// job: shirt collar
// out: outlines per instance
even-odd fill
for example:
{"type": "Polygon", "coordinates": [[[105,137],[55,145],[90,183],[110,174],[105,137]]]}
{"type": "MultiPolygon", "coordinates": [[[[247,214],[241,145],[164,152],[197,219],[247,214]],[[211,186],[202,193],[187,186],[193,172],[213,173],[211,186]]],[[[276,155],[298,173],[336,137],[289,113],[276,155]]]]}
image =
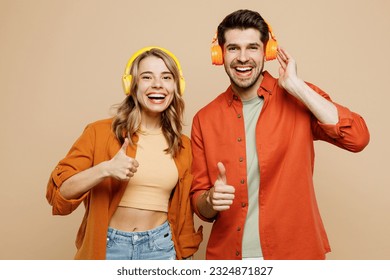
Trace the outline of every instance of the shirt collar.
{"type": "Polygon", "coordinates": [[[276,79],[270,74],[266,71],[264,71],[263,74],[263,78],[262,82],[258,91],[259,97],[262,88],[264,90],[271,95],[277,83],[277,79],[276,79]]]}
{"type": "MultiPolygon", "coordinates": [[[[273,90],[274,89],[277,82],[277,80],[273,77],[266,71],[265,71],[261,74],[263,75],[263,79],[259,88],[257,92],[259,96],[270,95],[272,94],[273,90]]],[[[232,89],[231,85],[230,85],[225,92],[226,99],[228,103],[229,107],[233,102],[235,100],[240,100],[239,96],[236,95],[232,89]]]]}

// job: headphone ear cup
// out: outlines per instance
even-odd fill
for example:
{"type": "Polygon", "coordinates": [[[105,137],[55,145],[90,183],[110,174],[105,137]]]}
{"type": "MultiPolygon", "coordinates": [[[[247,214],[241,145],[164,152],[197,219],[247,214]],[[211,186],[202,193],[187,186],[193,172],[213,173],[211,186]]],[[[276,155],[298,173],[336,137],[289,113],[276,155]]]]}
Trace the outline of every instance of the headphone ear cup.
{"type": "Polygon", "coordinates": [[[218,45],[213,45],[211,48],[211,56],[212,64],[215,65],[223,65],[223,59],[222,48],[218,45]]]}
{"type": "Polygon", "coordinates": [[[130,90],[132,79],[132,75],[130,75],[126,74],[122,76],[122,81],[123,89],[125,94],[128,95],[130,94],[130,90]]]}
{"type": "Polygon", "coordinates": [[[180,92],[180,95],[183,96],[185,89],[185,81],[183,77],[181,77],[179,82],[180,90],[179,88],[180,92]]]}
{"type": "Polygon", "coordinates": [[[270,38],[268,42],[267,42],[265,54],[265,59],[266,61],[273,60],[277,57],[277,48],[278,46],[277,41],[272,38],[270,38]]]}

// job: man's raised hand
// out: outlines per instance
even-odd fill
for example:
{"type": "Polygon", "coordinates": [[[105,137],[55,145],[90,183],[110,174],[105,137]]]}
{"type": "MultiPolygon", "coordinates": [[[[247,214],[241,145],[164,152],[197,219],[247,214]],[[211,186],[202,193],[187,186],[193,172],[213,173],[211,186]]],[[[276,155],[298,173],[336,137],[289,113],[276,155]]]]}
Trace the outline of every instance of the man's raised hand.
{"type": "Polygon", "coordinates": [[[214,184],[214,185],[210,190],[210,192],[207,198],[207,202],[211,205],[215,211],[221,211],[228,210],[233,203],[235,190],[233,186],[227,184],[226,170],[224,164],[218,161],[217,166],[219,172],[217,179],[214,184]]]}

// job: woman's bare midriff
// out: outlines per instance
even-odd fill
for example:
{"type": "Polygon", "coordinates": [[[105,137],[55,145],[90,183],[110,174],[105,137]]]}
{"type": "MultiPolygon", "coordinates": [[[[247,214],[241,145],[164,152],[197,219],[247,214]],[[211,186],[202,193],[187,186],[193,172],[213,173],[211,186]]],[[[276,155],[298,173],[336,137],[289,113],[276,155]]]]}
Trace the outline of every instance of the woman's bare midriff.
{"type": "Polygon", "coordinates": [[[128,207],[123,207],[119,206],[110,221],[109,227],[114,228],[118,230],[130,232],[137,232],[150,230],[159,226],[163,224],[167,219],[167,213],[165,212],[149,210],[140,209],[128,207]]]}

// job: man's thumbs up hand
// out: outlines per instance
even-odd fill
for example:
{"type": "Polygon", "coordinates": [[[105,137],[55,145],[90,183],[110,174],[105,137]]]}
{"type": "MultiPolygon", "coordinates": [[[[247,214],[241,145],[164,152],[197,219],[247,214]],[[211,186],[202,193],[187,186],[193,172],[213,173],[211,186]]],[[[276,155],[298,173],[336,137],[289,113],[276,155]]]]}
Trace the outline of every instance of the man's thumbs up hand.
{"type": "Polygon", "coordinates": [[[207,201],[212,207],[216,211],[221,211],[228,210],[233,203],[235,190],[233,186],[227,184],[226,170],[224,164],[218,161],[217,166],[219,172],[217,179],[214,184],[214,185],[210,190],[209,194],[206,199],[207,201]]]}

